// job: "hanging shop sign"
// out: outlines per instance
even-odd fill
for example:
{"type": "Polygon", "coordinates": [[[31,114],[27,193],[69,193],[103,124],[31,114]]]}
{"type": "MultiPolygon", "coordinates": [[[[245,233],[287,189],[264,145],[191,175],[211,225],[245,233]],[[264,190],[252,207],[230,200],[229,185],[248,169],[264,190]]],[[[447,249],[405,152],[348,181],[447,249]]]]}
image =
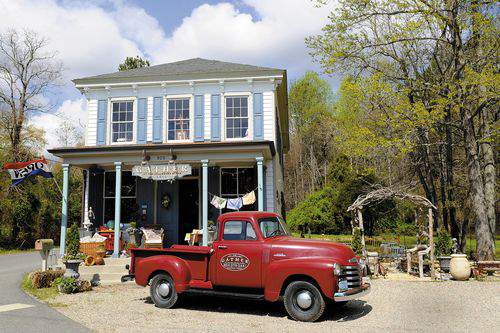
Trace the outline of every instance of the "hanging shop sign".
{"type": "Polygon", "coordinates": [[[187,164],[177,164],[173,163],[171,164],[145,165],[137,165],[132,168],[132,175],[140,177],[145,179],[162,180],[172,180],[186,176],[192,174],[192,170],[191,165],[187,164]]]}

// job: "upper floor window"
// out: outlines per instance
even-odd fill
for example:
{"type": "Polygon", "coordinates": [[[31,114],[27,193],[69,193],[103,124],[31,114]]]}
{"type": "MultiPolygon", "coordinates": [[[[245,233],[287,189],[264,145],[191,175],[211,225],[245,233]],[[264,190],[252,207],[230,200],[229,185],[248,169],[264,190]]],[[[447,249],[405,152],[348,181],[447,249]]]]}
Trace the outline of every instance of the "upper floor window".
{"type": "Polygon", "coordinates": [[[112,102],[112,142],[131,142],[133,139],[133,101],[119,101],[115,102],[112,102]]]}
{"type": "Polygon", "coordinates": [[[168,100],[168,140],[188,140],[190,135],[190,127],[189,112],[190,108],[189,104],[190,102],[189,98],[184,98],[180,99],[172,99],[168,100]]]}
{"type": "Polygon", "coordinates": [[[244,96],[233,96],[229,97],[226,97],[225,103],[226,109],[225,115],[226,121],[226,138],[243,138],[248,136],[248,121],[249,123],[248,114],[248,97],[244,96]]]}

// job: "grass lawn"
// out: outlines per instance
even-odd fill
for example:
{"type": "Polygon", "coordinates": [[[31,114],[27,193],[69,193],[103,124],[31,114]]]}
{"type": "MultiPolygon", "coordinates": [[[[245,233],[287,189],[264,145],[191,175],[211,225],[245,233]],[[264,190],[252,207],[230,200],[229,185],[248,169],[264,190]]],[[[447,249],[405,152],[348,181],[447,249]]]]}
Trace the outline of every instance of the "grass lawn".
{"type": "MultiPolygon", "coordinates": [[[[397,242],[397,235],[388,234],[386,235],[382,235],[370,237],[367,237],[366,241],[367,245],[367,249],[370,251],[376,251],[380,250],[379,245],[377,245],[381,243],[392,242],[397,242]]],[[[335,242],[350,243],[352,235],[338,235],[316,234],[311,234],[310,237],[316,239],[321,239],[335,241],[335,242]]],[[[399,236],[399,243],[404,246],[408,248],[413,247],[416,243],[416,236],[399,236]]],[[[468,252],[472,249],[474,252],[476,245],[476,240],[467,238],[466,243],[466,252],[468,252]]],[[[497,259],[500,258],[500,236],[496,236],[496,252],[495,256],[497,259]]],[[[300,233],[292,233],[296,237],[300,237],[300,233]]],[[[306,239],[308,236],[306,234],[306,239]]]]}
{"type": "MultiPolygon", "coordinates": [[[[56,287],[45,288],[37,289],[32,287],[31,282],[29,278],[29,273],[27,273],[23,278],[23,280],[21,284],[21,287],[24,291],[40,300],[44,301],[48,301],[58,295],[58,291],[56,287]]],[[[56,306],[56,303],[52,304],[49,301],[48,304],[52,306],[56,306]]]]}
{"type": "Polygon", "coordinates": [[[0,255],[8,254],[12,254],[21,253],[31,252],[36,251],[33,249],[28,249],[24,250],[18,249],[6,249],[0,248],[0,255]]]}

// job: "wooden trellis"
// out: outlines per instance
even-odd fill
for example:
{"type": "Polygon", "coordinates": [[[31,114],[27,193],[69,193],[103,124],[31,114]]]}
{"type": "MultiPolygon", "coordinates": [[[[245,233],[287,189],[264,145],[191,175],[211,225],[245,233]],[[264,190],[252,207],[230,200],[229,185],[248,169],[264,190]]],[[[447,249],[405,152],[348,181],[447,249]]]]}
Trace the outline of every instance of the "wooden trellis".
{"type": "MultiPolygon", "coordinates": [[[[406,191],[385,187],[380,187],[366,194],[360,195],[353,204],[348,207],[348,211],[353,213],[353,214],[361,233],[362,249],[362,254],[365,259],[367,257],[362,210],[365,206],[393,198],[410,201],[417,205],[422,206],[428,209],[428,232],[430,252],[429,254],[430,258],[431,277],[435,278],[434,261],[434,251],[433,228],[433,209],[437,209],[428,199],[422,196],[404,192],[406,191]]],[[[351,225],[354,229],[354,224],[351,225]]]]}

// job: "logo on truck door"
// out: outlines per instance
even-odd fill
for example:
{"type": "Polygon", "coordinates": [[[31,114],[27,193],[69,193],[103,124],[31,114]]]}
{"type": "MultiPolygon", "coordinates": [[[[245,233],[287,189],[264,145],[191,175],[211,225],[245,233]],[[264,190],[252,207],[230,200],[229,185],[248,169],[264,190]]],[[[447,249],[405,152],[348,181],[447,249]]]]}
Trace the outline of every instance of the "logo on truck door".
{"type": "Polygon", "coordinates": [[[249,266],[250,262],[250,260],[245,256],[241,254],[235,253],[231,253],[222,257],[220,261],[223,268],[230,271],[240,271],[244,270],[249,266]]]}

